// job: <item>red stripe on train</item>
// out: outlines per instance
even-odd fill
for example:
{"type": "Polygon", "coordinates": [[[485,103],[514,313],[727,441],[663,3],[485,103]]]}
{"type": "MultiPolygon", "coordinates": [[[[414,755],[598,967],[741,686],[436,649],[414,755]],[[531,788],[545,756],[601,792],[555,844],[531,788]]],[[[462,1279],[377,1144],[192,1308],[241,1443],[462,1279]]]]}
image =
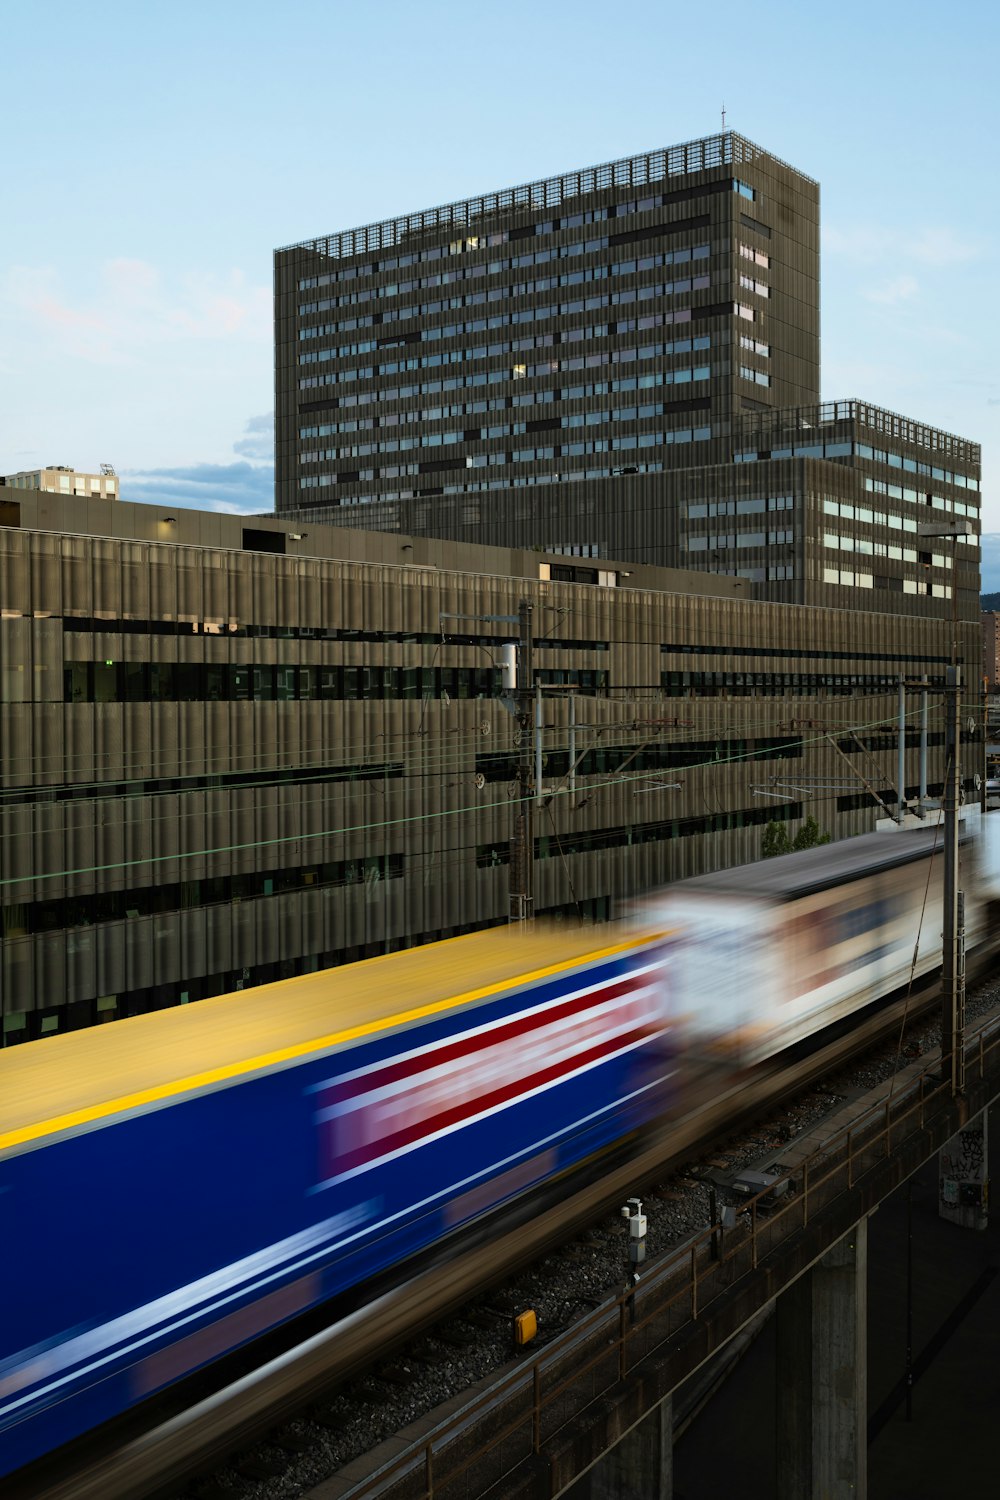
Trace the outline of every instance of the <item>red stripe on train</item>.
{"type": "Polygon", "coordinates": [[[649,986],[647,975],[631,975],[621,981],[591,989],[543,1011],[521,1016],[490,1029],[480,1028],[465,1032],[453,1042],[404,1058],[374,1064],[357,1076],[335,1081],[320,1096],[320,1109],[333,1094],[338,1102],[357,1097],[425,1072],[429,1066],[443,1066],[481,1052],[486,1048],[502,1046],[532,1030],[547,1028],[562,1020],[613,1000],[627,997],[649,986]]]}
{"type": "MultiPolygon", "coordinates": [[[[604,1039],[587,1049],[576,1052],[546,1067],[535,1069],[530,1075],[513,1078],[485,1093],[477,1093],[454,1104],[424,1114],[416,1107],[403,1126],[383,1132],[377,1127],[381,1114],[378,1102],[335,1116],[328,1122],[327,1147],[329,1154],[327,1176],[339,1175],[415,1145],[443,1131],[458,1127],[484,1114],[502,1109],[535,1090],[561,1082],[589,1066],[606,1060],[656,1035],[656,1028],[648,1024],[639,1024],[626,1032],[604,1039]],[[368,1138],[357,1144],[358,1135],[368,1138]]],[[[405,1114],[407,1099],[391,1101],[395,1105],[402,1104],[405,1114]]],[[[456,1090],[462,1092],[457,1079],[456,1090]]]]}

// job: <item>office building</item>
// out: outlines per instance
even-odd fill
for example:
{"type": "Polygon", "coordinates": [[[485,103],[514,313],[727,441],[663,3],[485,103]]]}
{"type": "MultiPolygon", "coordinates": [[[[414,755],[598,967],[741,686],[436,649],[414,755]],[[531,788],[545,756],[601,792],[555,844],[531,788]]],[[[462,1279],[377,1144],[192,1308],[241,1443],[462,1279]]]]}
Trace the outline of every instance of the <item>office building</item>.
{"type": "MultiPolygon", "coordinates": [[[[77,498],[10,490],[0,526],[0,713],[0,885],[3,929],[0,1006],[7,1043],[219,993],[507,920],[516,723],[500,697],[500,647],[516,636],[520,600],[533,604],[537,677],[543,688],[542,777],[534,829],[535,909],[597,920],[659,882],[759,857],[765,824],[776,819],[795,831],[810,812],[835,838],[872,828],[875,816],[895,808],[897,677],[906,673],[940,682],[951,648],[950,628],[928,617],[874,616],[852,607],[826,611],[752,600],[749,580],[434,540],[123,503],[81,507],[77,498]]],[[[931,784],[940,783],[941,708],[932,695],[931,784]]],[[[916,791],[919,731],[908,733],[907,795],[916,791]]],[[[959,626],[962,654],[978,652],[979,621],[959,626]]]]}
{"type": "Polygon", "coordinates": [[[275,252],[277,511],[285,517],[732,575],[750,581],[758,597],[791,603],[948,617],[956,580],[960,615],[978,614],[979,445],[859,400],[820,400],[819,187],[812,179],[734,133],[723,134],[304,242],[275,252]],[[971,538],[927,538],[920,527],[967,520],[971,538]]]}

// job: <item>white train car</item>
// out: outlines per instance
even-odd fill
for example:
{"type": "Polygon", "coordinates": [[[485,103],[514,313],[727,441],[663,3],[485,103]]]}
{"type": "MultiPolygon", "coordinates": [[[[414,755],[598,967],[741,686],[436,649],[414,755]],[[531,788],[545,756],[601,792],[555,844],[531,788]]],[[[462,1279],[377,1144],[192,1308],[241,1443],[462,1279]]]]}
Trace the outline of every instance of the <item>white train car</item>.
{"type": "MultiPolygon", "coordinates": [[[[855,1013],[941,963],[943,829],[875,833],[676,883],[649,897],[635,913],[640,924],[668,927],[673,933],[671,981],[675,1009],[693,1049],[746,1065],[762,1060],[855,1013]]],[[[984,911],[976,895],[976,818],[970,816],[963,832],[961,880],[966,890],[966,945],[976,943],[984,911]]]]}

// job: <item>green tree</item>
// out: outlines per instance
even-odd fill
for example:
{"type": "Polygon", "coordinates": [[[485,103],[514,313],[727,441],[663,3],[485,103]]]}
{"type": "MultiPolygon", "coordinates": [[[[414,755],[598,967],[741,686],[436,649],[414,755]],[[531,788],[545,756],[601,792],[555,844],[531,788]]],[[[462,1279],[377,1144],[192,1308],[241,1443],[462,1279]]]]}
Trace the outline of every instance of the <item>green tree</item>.
{"type": "Polygon", "coordinates": [[[790,852],[792,848],[792,843],[785,825],[772,819],[767,825],[764,831],[762,843],[762,858],[771,858],[790,852]]]}
{"type": "Polygon", "coordinates": [[[827,831],[821,831],[815,817],[810,814],[799,829],[790,847],[796,851],[814,848],[831,842],[831,834],[827,831]]]}

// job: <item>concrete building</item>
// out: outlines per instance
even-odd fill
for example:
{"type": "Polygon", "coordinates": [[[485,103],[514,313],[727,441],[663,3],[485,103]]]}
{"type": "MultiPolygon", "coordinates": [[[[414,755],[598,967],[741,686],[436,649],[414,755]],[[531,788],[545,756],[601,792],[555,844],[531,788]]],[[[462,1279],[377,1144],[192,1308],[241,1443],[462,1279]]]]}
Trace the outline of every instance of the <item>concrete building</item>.
{"type": "Polygon", "coordinates": [[[119,482],[112,465],[102,464],[97,474],[75,470],[71,465],[51,465],[38,469],[21,471],[0,477],[0,486],[37,491],[67,496],[110,499],[115,500],[119,498],[119,482]]]}
{"type": "Polygon", "coordinates": [[[953,583],[964,619],[978,615],[978,537],[936,543],[919,535],[922,523],[960,519],[979,532],[979,445],[855,399],[820,402],[819,187],[815,181],[738,135],[727,133],[300,243],[275,252],[277,511],[286,517],[728,574],[749,580],[757,597],[825,607],[950,616],[953,583]]]}
{"type": "Polygon", "coordinates": [[[1000,631],[998,627],[1000,620],[996,612],[984,610],[981,614],[982,630],[982,671],[989,690],[994,693],[1000,685],[1000,631]]]}
{"type": "MultiPolygon", "coordinates": [[[[601,919],[634,894],[673,878],[756,858],[768,820],[796,827],[811,812],[836,838],[872,828],[879,798],[894,808],[896,682],[901,673],[940,681],[951,650],[950,626],[929,617],[871,615],[853,607],[823,611],[749,599],[749,580],[367,532],[160,508],[11,491],[0,530],[0,883],[3,929],[0,1005],[7,1042],[186,1001],[507,920],[515,722],[498,697],[500,647],[515,635],[520,600],[533,604],[538,680],[543,684],[542,777],[534,828],[535,910],[601,919]]],[[[979,649],[979,625],[960,624],[960,647],[970,661],[979,649]]],[[[940,717],[931,724],[931,783],[940,782],[940,717]]],[[[907,758],[907,793],[917,789],[917,726],[907,758]]]]}

